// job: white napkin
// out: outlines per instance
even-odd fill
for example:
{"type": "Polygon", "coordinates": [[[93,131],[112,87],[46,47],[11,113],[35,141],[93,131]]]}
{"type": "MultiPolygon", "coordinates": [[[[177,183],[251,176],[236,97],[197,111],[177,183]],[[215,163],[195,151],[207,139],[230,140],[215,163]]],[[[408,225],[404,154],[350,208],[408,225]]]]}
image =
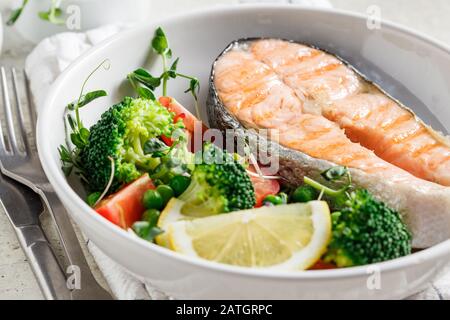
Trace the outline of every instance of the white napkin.
{"type": "MultiPolygon", "coordinates": [[[[83,33],[62,33],[43,40],[27,58],[25,68],[30,81],[31,88],[38,108],[42,105],[49,88],[61,72],[75,59],[94,45],[126,28],[124,25],[109,25],[83,33]]],[[[119,299],[168,299],[168,297],[140,279],[134,277],[99,250],[93,243],[88,241],[88,247],[96,262],[108,283],[113,294],[119,299]]],[[[435,283],[430,285],[426,290],[410,299],[450,299],[450,272],[435,283]]],[[[332,7],[328,0],[281,0],[280,2],[332,7]]],[[[241,0],[241,2],[275,2],[272,0],[241,0]]]]}

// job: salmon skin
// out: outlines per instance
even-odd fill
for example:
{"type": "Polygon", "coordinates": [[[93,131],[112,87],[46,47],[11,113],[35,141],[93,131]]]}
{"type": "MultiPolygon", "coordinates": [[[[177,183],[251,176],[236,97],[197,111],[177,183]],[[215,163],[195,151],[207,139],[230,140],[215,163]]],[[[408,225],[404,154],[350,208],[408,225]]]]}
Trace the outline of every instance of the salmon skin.
{"type": "Polygon", "coordinates": [[[304,175],[320,180],[320,173],[332,166],[343,165],[350,169],[355,184],[367,189],[377,197],[402,214],[413,235],[413,247],[426,248],[450,238],[450,190],[446,176],[450,175],[450,171],[445,172],[448,146],[447,138],[429,128],[411,112],[342,60],[316,48],[288,41],[273,39],[246,39],[232,42],[213,63],[207,106],[209,121],[212,127],[220,129],[238,129],[235,134],[265,142],[259,147],[277,151],[280,167],[279,174],[292,186],[302,185],[304,175]],[[247,129],[268,129],[271,140],[267,141],[252,130],[247,129]],[[414,154],[422,161],[410,161],[414,154]]]}

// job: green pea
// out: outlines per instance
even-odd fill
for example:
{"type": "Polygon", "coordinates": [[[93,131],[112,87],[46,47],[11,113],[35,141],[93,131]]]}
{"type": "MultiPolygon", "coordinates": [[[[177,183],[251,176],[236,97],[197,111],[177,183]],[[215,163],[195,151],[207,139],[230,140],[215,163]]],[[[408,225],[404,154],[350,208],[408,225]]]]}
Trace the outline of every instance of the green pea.
{"type": "Polygon", "coordinates": [[[159,185],[156,190],[157,190],[163,199],[164,205],[165,206],[174,195],[174,191],[173,190],[170,186],[166,185],[159,185]]]}
{"type": "Polygon", "coordinates": [[[312,187],[308,185],[304,185],[297,188],[294,192],[291,197],[292,201],[298,203],[303,203],[311,201],[316,200],[318,195],[317,190],[312,187]]]}
{"type": "Polygon", "coordinates": [[[93,207],[96,202],[97,202],[101,195],[101,192],[96,192],[89,194],[86,201],[87,202],[89,206],[93,207]]]}
{"type": "Polygon", "coordinates": [[[132,228],[137,235],[141,238],[151,242],[153,242],[155,238],[163,232],[160,228],[153,226],[152,227],[148,221],[136,221],[132,226],[132,228]]]}
{"type": "Polygon", "coordinates": [[[164,202],[162,197],[157,190],[148,190],[144,193],[143,200],[143,204],[145,208],[150,209],[155,209],[160,210],[164,207],[164,202]]]}
{"type": "Polygon", "coordinates": [[[155,209],[148,209],[143,213],[142,218],[142,220],[145,221],[149,222],[149,223],[151,227],[156,226],[160,215],[160,211],[155,209]]]}
{"type": "Polygon", "coordinates": [[[264,202],[272,203],[274,205],[279,205],[283,204],[283,202],[282,198],[276,195],[267,195],[263,201],[264,202]]]}
{"type": "Polygon", "coordinates": [[[183,193],[188,187],[191,181],[192,180],[188,177],[179,175],[172,178],[169,184],[172,189],[173,189],[175,196],[177,196],[177,197],[183,193]]]}

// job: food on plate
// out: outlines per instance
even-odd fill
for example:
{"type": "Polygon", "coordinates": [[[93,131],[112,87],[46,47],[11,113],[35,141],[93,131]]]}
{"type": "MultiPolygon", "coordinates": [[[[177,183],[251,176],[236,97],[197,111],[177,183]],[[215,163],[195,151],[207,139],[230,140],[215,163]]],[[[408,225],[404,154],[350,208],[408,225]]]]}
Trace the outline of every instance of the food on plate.
{"type": "Polygon", "coordinates": [[[182,121],[174,123],[172,114],[158,103],[148,99],[126,97],[122,102],[111,107],[91,129],[87,144],[80,154],[80,158],[88,185],[94,191],[103,190],[110,177],[111,169],[110,157],[114,159],[115,165],[114,179],[110,189],[112,192],[124,184],[135,180],[142,175],[143,170],[148,171],[156,168],[161,161],[145,151],[152,145],[152,139],[162,136],[171,136],[174,131],[182,126],[182,121]]]}
{"type": "MultiPolygon", "coordinates": [[[[402,214],[412,233],[414,246],[420,249],[431,246],[450,238],[450,188],[446,187],[447,165],[450,154],[446,138],[424,125],[411,111],[406,109],[339,59],[320,50],[288,41],[265,39],[235,41],[218,58],[213,66],[207,106],[210,125],[223,130],[229,128],[268,129],[269,146],[279,145],[280,175],[291,185],[297,187],[302,184],[304,176],[320,178],[320,173],[330,167],[337,165],[348,167],[357,186],[367,189],[375,197],[402,214]]],[[[255,131],[237,131],[236,135],[256,136],[255,131]]]]}
{"type": "Polygon", "coordinates": [[[155,187],[148,174],[144,174],[144,175],[123,188],[117,192],[100,201],[94,208],[98,213],[110,221],[119,226],[126,229],[132,226],[134,222],[139,221],[146,208],[144,207],[143,198],[146,191],[154,189],[155,187]]]}
{"type": "Polygon", "coordinates": [[[212,144],[205,144],[203,150],[202,161],[196,165],[191,176],[191,181],[188,187],[178,198],[186,203],[181,207],[181,213],[189,216],[200,217],[240,210],[249,209],[255,205],[255,194],[252,182],[244,167],[230,154],[212,144]]]}
{"type": "Polygon", "coordinates": [[[336,57],[314,48],[293,42],[271,39],[253,42],[249,50],[257,60],[265,64],[288,86],[293,89],[303,105],[303,109],[315,114],[319,114],[336,123],[343,129],[351,141],[359,143],[366,148],[374,151],[377,156],[403,169],[420,178],[450,187],[450,140],[423,123],[414,113],[387,95],[375,85],[367,81],[359,74],[336,57]]]}
{"type": "MultiPolygon", "coordinates": [[[[252,165],[251,165],[246,169],[250,172],[252,172],[256,174],[250,176],[255,192],[256,199],[255,200],[255,207],[259,207],[263,205],[265,198],[270,195],[275,195],[279,193],[280,189],[280,185],[278,181],[274,179],[273,180],[269,180],[265,178],[258,175],[252,165]]],[[[263,172],[263,174],[265,169],[261,168],[263,172]]]]}
{"type": "Polygon", "coordinates": [[[304,270],[315,264],[326,250],[331,234],[331,222],[329,208],[325,202],[315,201],[305,204],[291,204],[274,207],[264,207],[198,219],[175,222],[168,227],[168,236],[172,249],[189,256],[200,257],[212,261],[239,266],[265,268],[290,271],[304,270]]]}
{"type": "MultiPolygon", "coordinates": [[[[345,167],[334,167],[324,171],[321,175],[329,184],[325,185],[308,177],[304,178],[305,185],[300,188],[309,187],[321,193],[333,210],[331,217],[332,221],[332,237],[326,253],[321,259],[326,263],[332,263],[339,267],[345,267],[375,263],[397,258],[411,253],[411,235],[398,212],[390,208],[384,203],[374,198],[372,194],[365,189],[359,188],[353,185],[350,172],[345,167]],[[341,183],[338,189],[330,188],[329,183],[341,183]]],[[[297,196],[298,188],[292,196],[297,196]]],[[[304,202],[312,200],[306,198],[304,202]]]]}
{"type": "MultiPolygon", "coordinates": [[[[257,59],[250,47],[229,49],[215,64],[209,110],[211,124],[218,128],[270,128],[289,149],[280,148],[281,171],[273,174],[251,154],[247,140],[242,155],[221,147],[213,138],[206,140],[208,128],[200,117],[198,96],[200,85],[197,79],[179,72],[179,58],[171,62],[172,52],[163,30],[158,28],[152,42],[153,51],[164,61],[162,73],[157,77],[141,67],[126,76],[135,94],[110,107],[91,128],[84,127],[79,109],[108,94],[102,90],[84,93],[84,87],[90,76],[106,64],[100,64],[84,83],[78,99],[68,105],[65,117],[68,130],[67,143],[59,148],[63,171],[68,175],[77,175],[87,191],[87,203],[104,218],[144,240],[185,255],[236,266],[285,271],[350,267],[380,262],[410,254],[412,249],[412,233],[417,244],[431,243],[429,236],[441,237],[446,227],[431,218],[445,220],[448,215],[446,210],[437,211],[430,219],[417,219],[418,211],[428,206],[448,208],[450,200],[430,204],[431,199],[441,200],[448,192],[445,187],[418,178],[379,157],[372,151],[350,140],[339,126],[325,116],[313,102],[300,99],[296,90],[287,85],[269,63],[257,59]],[[191,113],[168,93],[169,80],[176,78],[188,80],[187,93],[193,95],[195,114],[191,113]],[[163,95],[157,99],[156,89],[161,89],[163,95]],[[305,104],[315,112],[306,112],[305,104]],[[196,145],[198,135],[201,143],[196,145]]],[[[338,101],[358,92],[358,75],[353,76],[343,64],[335,70],[335,74],[324,79],[328,98],[338,101]],[[342,73],[349,76],[336,87],[331,87],[332,80],[342,73]]]]}
{"type": "MultiPolygon", "coordinates": [[[[162,230],[167,230],[169,225],[177,221],[189,219],[193,219],[185,215],[181,214],[181,209],[185,202],[174,197],[170,200],[161,213],[157,222],[157,227],[162,230]]],[[[163,232],[163,233],[155,238],[155,242],[159,245],[167,248],[171,248],[167,235],[167,232],[163,232]]]]}

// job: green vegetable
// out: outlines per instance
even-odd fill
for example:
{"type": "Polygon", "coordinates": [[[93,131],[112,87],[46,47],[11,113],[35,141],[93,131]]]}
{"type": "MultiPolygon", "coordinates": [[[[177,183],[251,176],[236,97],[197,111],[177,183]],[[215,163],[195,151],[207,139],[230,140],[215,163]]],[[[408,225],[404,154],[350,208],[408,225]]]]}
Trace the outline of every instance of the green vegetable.
{"type": "Polygon", "coordinates": [[[156,101],[144,99],[134,99],[126,97],[122,102],[113,106],[102,115],[100,120],[91,128],[87,144],[82,150],[80,157],[82,166],[89,189],[94,191],[103,190],[108,182],[111,174],[111,162],[109,157],[113,159],[115,164],[114,178],[110,192],[116,190],[124,184],[135,180],[141,176],[144,172],[154,170],[160,163],[159,158],[155,158],[150,154],[145,154],[144,147],[146,142],[162,135],[170,136],[174,130],[181,127],[182,123],[173,124],[173,114],[156,101]]]}
{"type": "Polygon", "coordinates": [[[274,205],[279,205],[283,204],[283,202],[282,198],[276,195],[269,195],[264,198],[263,203],[270,203],[274,205]]]}
{"type": "Polygon", "coordinates": [[[179,62],[179,57],[168,67],[169,60],[172,58],[172,51],[169,46],[169,42],[162,28],[160,26],[155,32],[151,45],[153,50],[162,57],[163,71],[159,77],[151,75],[147,70],[140,68],[127,75],[127,78],[136,92],[142,98],[156,100],[154,92],[162,83],[162,95],[167,97],[167,84],[169,79],[174,79],[178,77],[189,80],[189,86],[185,91],[185,93],[190,92],[194,99],[197,118],[201,119],[199,110],[198,97],[200,89],[200,83],[197,78],[178,72],[177,70],[179,62]]]}
{"type": "Polygon", "coordinates": [[[318,193],[316,189],[308,185],[304,185],[299,187],[293,192],[293,193],[291,197],[292,202],[299,203],[305,203],[311,201],[316,200],[318,196],[318,193]]]}
{"type": "Polygon", "coordinates": [[[325,262],[334,263],[339,267],[349,267],[380,262],[404,256],[411,253],[411,235],[398,212],[390,208],[380,201],[374,198],[368,190],[358,188],[351,191],[352,187],[350,173],[338,167],[332,170],[328,170],[321,175],[328,181],[339,181],[346,177],[346,184],[338,190],[331,189],[307,177],[304,178],[305,183],[323,193],[329,200],[330,207],[338,211],[332,213],[332,237],[327,251],[323,258],[325,262]]]}
{"type": "Polygon", "coordinates": [[[170,186],[166,185],[159,185],[156,190],[161,196],[161,198],[162,196],[164,207],[173,196],[174,198],[174,192],[172,188],[170,186]]]}
{"type": "Polygon", "coordinates": [[[101,195],[101,192],[95,192],[90,194],[89,194],[86,201],[87,202],[89,206],[93,207],[97,202],[101,195]]]}
{"type": "Polygon", "coordinates": [[[164,32],[160,26],[155,32],[154,37],[152,41],[152,48],[162,57],[163,63],[163,68],[164,70],[162,78],[163,80],[163,96],[167,96],[167,81],[169,77],[167,74],[167,60],[172,57],[172,51],[170,50],[168,40],[164,32]]]}
{"type": "Polygon", "coordinates": [[[21,15],[29,0],[23,0],[21,6],[18,8],[12,11],[10,16],[7,22],[5,23],[9,26],[13,25],[18,19],[21,15]]]}
{"type": "Polygon", "coordinates": [[[189,186],[191,182],[191,178],[190,177],[178,175],[179,176],[174,176],[170,181],[170,186],[173,190],[176,197],[180,196],[189,186]]]}
{"type": "Polygon", "coordinates": [[[145,221],[149,222],[151,226],[156,226],[157,223],[160,215],[160,211],[156,209],[148,209],[143,213],[142,220],[145,221]]]}
{"type": "MultiPolygon", "coordinates": [[[[163,149],[164,151],[157,150],[157,146],[154,146],[152,155],[160,156],[160,163],[150,175],[152,179],[160,181],[164,184],[170,184],[170,181],[176,176],[185,175],[189,175],[195,167],[195,161],[194,154],[189,151],[188,144],[188,140],[184,130],[178,130],[171,135],[177,138],[171,148],[163,149]]],[[[180,122],[181,126],[182,122],[180,122]]]]}
{"type": "Polygon", "coordinates": [[[143,213],[142,217],[142,221],[135,222],[132,227],[133,230],[139,237],[151,242],[153,242],[155,238],[159,235],[164,231],[157,227],[157,223],[160,215],[160,211],[155,209],[148,209],[143,213]]]}
{"type": "Polygon", "coordinates": [[[144,206],[148,209],[155,209],[159,210],[163,208],[164,202],[163,198],[157,190],[147,190],[144,194],[143,198],[143,202],[144,206]]]}
{"type": "Polygon", "coordinates": [[[192,216],[205,216],[252,208],[255,204],[255,192],[251,181],[245,169],[232,155],[210,143],[206,143],[203,147],[203,157],[192,173],[191,182],[188,189],[178,198],[186,202],[181,209],[181,213],[192,216]]]}
{"type": "Polygon", "coordinates": [[[51,6],[48,11],[43,11],[38,13],[38,16],[43,20],[45,20],[53,24],[60,25],[64,24],[65,20],[61,18],[61,17],[63,13],[62,9],[59,6],[61,1],[55,0],[51,0],[51,6]]]}
{"type": "MultiPolygon", "coordinates": [[[[104,90],[97,90],[84,94],[84,90],[87,83],[91,76],[102,67],[107,70],[109,67],[109,60],[105,60],[93,70],[83,82],[78,99],[66,106],[65,116],[66,140],[66,145],[61,145],[58,150],[62,165],[62,169],[67,177],[71,174],[74,168],[78,171],[75,172],[81,177],[84,182],[87,182],[86,174],[84,171],[82,161],[80,158],[80,154],[87,145],[90,135],[90,131],[86,128],[84,126],[80,118],[79,109],[99,98],[108,95],[104,90]],[[68,131],[67,123],[69,125],[70,131],[68,131]],[[71,147],[70,141],[75,146],[71,147]]],[[[109,164],[110,170],[111,172],[111,166],[109,164]]]]}
{"type": "Polygon", "coordinates": [[[141,238],[150,242],[153,242],[156,237],[164,232],[164,231],[159,228],[155,226],[153,226],[147,221],[138,221],[133,224],[132,228],[135,233],[141,238]]]}
{"type": "MultiPolygon", "coordinates": [[[[61,18],[63,12],[59,6],[61,1],[52,0],[51,5],[48,11],[39,12],[38,15],[42,20],[45,20],[57,25],[64,24],[65,21],[61,18]]],[[[10,16],[6,24],[9,26],[13,25],[17,21],[21,15],[29,0],[23,0],[20,7],[12,11],[10,16]]]]}
{"type": "Polygon", "coordinates": [[[67,106],[68,110],[72,111],[78,108],[81,108],[85,106],[96,99],[102,97],[107,96],[107,92],[103,90],[96,90],[80,96],[79,99],[71,103],[67,106]]]}
{"type": "Polygon", "coordinates": [[[375,199],[367,190],[358,189],[352,192],[344,207],[340,211],[332,213],[332,224],[333,228],[332,237],[328,250],[324,258],[325,262],[333,262],[339,267],[345,267],[369,264],[380,262],[404,256],[411,253],[411,235],[407,228],[403,222],[399,213],[389,208],[383,203],[375,199]]]}
{"type": "Polygon", "coordinates": [[[148,241],[153,242],[155,238],[159,235],[164,231],[157,227],[157,223],[160,215],[160,211],[155,209],[148,209],[143,213],[142,217],[142,221],[135,222],[132,227],[133,231],[141,238],[148,241]]]}
{"type": "Polygon", "coordinates": [[[342,177],[347,176],[348,176],[349,173],[348,168],[340,166],[335,166],[321,173],[321,176],[325,178],[328,181],[336,181],[341,179],[342,177]]]}

